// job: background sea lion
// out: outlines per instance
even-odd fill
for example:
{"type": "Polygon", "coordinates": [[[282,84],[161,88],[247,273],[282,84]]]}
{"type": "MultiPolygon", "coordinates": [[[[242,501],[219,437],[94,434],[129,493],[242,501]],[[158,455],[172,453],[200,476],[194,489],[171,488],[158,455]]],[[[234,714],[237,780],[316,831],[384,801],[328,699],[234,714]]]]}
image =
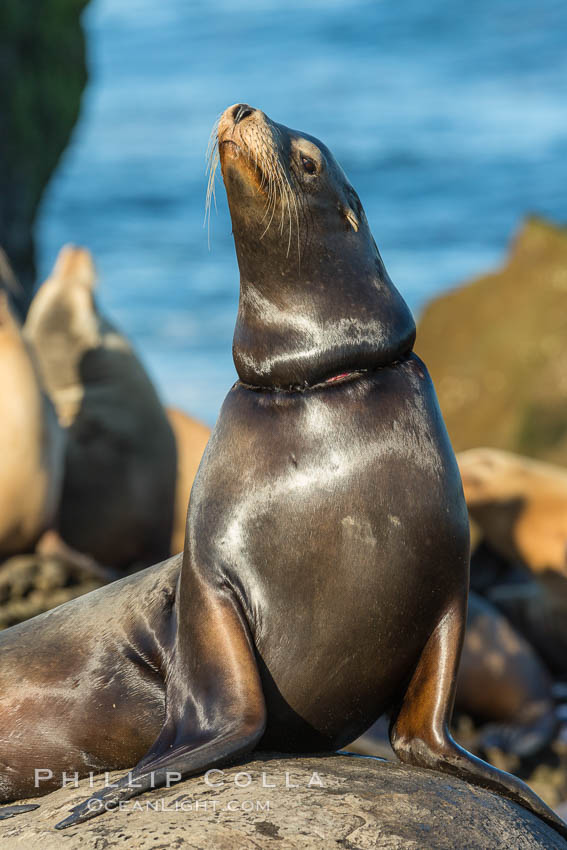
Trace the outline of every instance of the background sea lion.
{"type": "Polygon", "coordinates": [[[482,726],[475,739],[475,749],[486,754],[493,748],[522,757],[530,756],[542,750],[551,740],[558,724],[553,697],[551,676],[530,644],[518,633],[498,610],[475,593],[470,593],[466,635],[461,659],[455,705],[458,711],[474,718],[482,726]]]}
{"type": "Polygon", "coordinates": [[[329,150],[319,141],[272,122],[261,112],[241,103],[224,112],[217,133],[241,276],[241,290],[233,354],[240,379],[228,394],[193,485],[181,571],[173,594],[170,574],[178,560],[65,605],[39,624],[33,620],[0,635],[2,729],[33,727],[33,755],[21,741],[0,740],[0,761],[9,767],[2,792],[5,800],[29,793],[31,761],[68,765],[70,749],[81,773],[90,764],[134,760],[157,735],[133,773],[76,807],[60,828],[89,819],[106,807],[167,782],[171,770],[183,777],[241,757],[257,747],[294,751],[335,750],[362,732],[380,713],[391,713],[391,744],[402,761],[451,773],[498,791],[521,803],[565,833],[566,827],[525,784],[477,759],[456,744],[448,730],[465,621],[468,581],[468,522],[458,470],[425,366],[411,351],[415,327],[409,310],[389,279],[372,238],[359,199],[329,150]],[[28,675],[27,700],[21,700],[19,668],[28,667],[36,642],[51,643],[56,632],[65,647],[47,664],[39,662],[28,675]],[[100,634],[84,645],[72,628],[79,622],[100,634]],[[111,595],[118,603],[109,617],[107,603],[111,595]]]}
{"type": "Polygon", "coordinates": [[[499,570],[492,569],[493,583],[484,590],[488,598],[506,614],[518,630],[533,644],[552,672],[559,677],[567,677],[567,470],[500,450],[481,448],[461,453],[458,458],[469,513],[480,529],[484,546],[473,560],[477,573],[490,561],[491,567],[499,559],[499,570]],[[518,566],[527,572],[522,579],[518,574],[518,566]]]}
{"type": "Polygon", "coordinates": [[[180,552],[184,549],[187,510],[191,488],[203,453],[211,433],[209,428],[176,408],[167,408],[166,413],[175,436],[177,451],[177,474],[173,531],[171,547],[172,554],[180,552]]]}
{"type": "Polygon", "coordinates": [[[176,468],[175,440],[164,410],[147,373],[127,341],[98,311],[94,298],[95,275],[91,256],[86,250],[67,246],[61,251],[51,277],[42,285],[33,300],[24,329],[36,352],[43,379],[68,437],[59,522],[60,535],[70,546],[93,557],[102,564],[118,568],[135,568],[160,560],[169,554],[173,520],[176,468]]]}
{"type": "Polygon", "coordinates": [[[56,515],[63,474],[64,435],[58,424],[53,406],[41,388],[39,376],[31,352],[23,339],[20,326],[11,310],[7,288],[2,282],[10,272],[6,259],[0,255],[0,446],[0,558],[16,553],[32,550],[42,533],[52,525],[56,515]]]}
{"type": "Polygon", "coordinates": [[[534,575],[549,569],[567,577],[567,470],[501,450],[480,448],[460,453],[458,458],[468,510],[471,516],[480,527],[484,538],[496,552],[511,561],[521,561],[534,575]]]}

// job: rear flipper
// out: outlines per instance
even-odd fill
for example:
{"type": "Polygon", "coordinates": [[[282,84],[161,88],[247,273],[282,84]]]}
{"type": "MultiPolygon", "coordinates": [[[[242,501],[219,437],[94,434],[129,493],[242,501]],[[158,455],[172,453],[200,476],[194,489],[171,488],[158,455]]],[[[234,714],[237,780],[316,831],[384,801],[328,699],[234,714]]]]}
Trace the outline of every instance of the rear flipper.
{"type": "Polygon", "coordinates": [[[567,826],[525,783],[513,776],[497,769],[477,758],[458,745],[451,736],[449,727],[453,706],[459,659],[466,622],[466,599],[462,598],[449,608],[434,630],[427,643],[408,687],[397,715],[393,716],[390,732],[390,740],[395,753],[402,762],[449,773],[471,783],[491,790],[525,807],[558,831],[563,837],[567,837],[567,826]]]}
{"type": "Polygon", "coordinates": [[[184,599],[182,589],[176,603],[183,611],[183,632],[178,631],[173,666],[168,672],[166,698],[166,720],[158,738],[142,761],[127,775],[118,780],[117,787],[103,789],[73,809],[71,815],[56,825],[59,830],[90,819],[152,788],[169,786],[180,779],[238,759],[252,750],[263,734],[265,726],[265,705],[252,645],[245,618],[231,590],[224,586],[215,589],[193,574],[190,594],[184,599]]]}
{"type": "Polygon", "coordinates": [[[20,805],[12,805],[0,807],[0,820],[7,819],[36,809],[40,807],[39,804],[24,804],[20,805]]]}

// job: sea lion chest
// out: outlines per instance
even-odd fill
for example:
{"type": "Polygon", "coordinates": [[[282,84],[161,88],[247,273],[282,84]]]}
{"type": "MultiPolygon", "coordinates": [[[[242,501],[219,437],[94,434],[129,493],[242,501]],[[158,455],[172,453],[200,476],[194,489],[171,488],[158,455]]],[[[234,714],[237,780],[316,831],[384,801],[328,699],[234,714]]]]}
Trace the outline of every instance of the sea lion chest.
{"type": "Polygon", "coordinates": [[[238,384],[229,392],[193,490],[189,518],[191,540],[197,562],[222,575],[238,596],[255,642],[270,717],[290,730],[290,746],[330,744],[366,724],[388,707],[407,679],[452,590],[467,580],[468,526],[459,476],[426,369],[414,355],[399,364],[354,378],[295,393],[255,391],[238,384]]]}

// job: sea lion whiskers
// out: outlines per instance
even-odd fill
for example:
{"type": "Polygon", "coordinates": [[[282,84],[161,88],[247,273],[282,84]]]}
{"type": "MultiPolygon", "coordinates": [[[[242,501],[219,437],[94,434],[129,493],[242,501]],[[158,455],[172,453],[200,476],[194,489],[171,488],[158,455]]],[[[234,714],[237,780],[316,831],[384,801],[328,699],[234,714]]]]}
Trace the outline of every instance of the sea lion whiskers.
{"type": "MultiPolygon", "coordinates": [[[[270,176],[273,176],[275,182],[270,220],[260,238],[261,239],[266,235],[272,223],[278,198],[279,189],[279,200],[281,207],[280,232],[283,236],[287,212],[287,219],[289,224],[286,257],[290,254],[293,226],[290,200],[293,203],[297,228],[298,266],[301,262],[301,249],[299,236],[300,232],[299,214],[295,197],[295,193],[288,174],[283,166],[280,157],[272,151],[267,161],[271,165],[270,176]]],[[[273,129],[278,132],[277,128],[273,129]]]]}
{"type": "MultiPolygon", "coordinates": [[[[278,172],[281,179],[281,200],[285,198],[287,206],[289,226],[288,244],[286,256],[289,256],[291,246],[292,232],[292,221],[290,199],[294,205],[297,230],[298,264],[300,268],[301,258],[301,249],[299,237],[300,230],[299,215],[295,198],[295,193],[291,184],[289,175],[284,168],[279,156],[276,155],[275,158],[279,167],[278,172]]],[[[282,134],[278,126],[272,125],[272,129],[278,141],[282,139],[282,134]]],[[[284,219],[284,209],[282,204],[282,213],[280,231],[283,235],[284,219]]]]}
{"type": "Polygon", "coordinates": [[[210,234],[211,206],[214,201],[215,211],[217,210],[215,186],[215,182],[216,174],[220,161],[218,145],[218,127],[222,112],[217,118],[212,128],[207,147],[206,156],[206,173],[208,176],[205,207],[205,214],[203,226],[207,225],[208,246],[210,251],[210,234]]]}

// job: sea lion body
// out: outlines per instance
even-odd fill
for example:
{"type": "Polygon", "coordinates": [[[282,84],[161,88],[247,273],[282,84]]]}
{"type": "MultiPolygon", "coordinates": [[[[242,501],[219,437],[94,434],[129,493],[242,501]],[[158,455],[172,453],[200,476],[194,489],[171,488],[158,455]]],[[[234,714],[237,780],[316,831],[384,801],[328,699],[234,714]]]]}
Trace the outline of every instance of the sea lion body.
{"type": "Polygon", "coordinates": [[[76,550],[88,554],[102,564],[121,569],[147,566],[168,556],[172,531],[176,474],[176,451],[174,438],[164,410],[146,371],[128,342],[109,321],[99,314],[93,295],[95,275],[91,257],[86,250],[67,246],[61,252],[52,275],[40,288],[33,301],[25,325],[25,332],[36,352],[43,377],[67,436],[65,471],[59,517],[59,531],[64,541],[76,550]]]}
{"type": "MultiPolygon", "coordinates": [[[[331,383],[309,392],[270,394],[235,385],[224,403],[192,492],[191,555],[210,581],[234,588],[256,649],[266,707],[267,724],[262,745],[287,751],[335,750],[357,736],[400,697],[409,672],[414,669],[431,633],[430,622],[439,618],[452,595],[462,591],[463,570],[452,569],[456,560],[467,566],[467,512],[443,511],[450,481],[452,502],[462,502],[454,458],[441,422],[432,385],[421,361],[412,354],[405,362],[357,380],[331,383]],[[403,518],[413,513],[418,490],[428,493],[428,511],[412,537],[403,518]],[[410,422],[411,439],[399,446],[397,422],[410,422]],[[446,582],[439,581],[439,564],[448,551],[446,582]],[[317,573],[305,573],[305,559],[318,564],[317,573]],[[378,665],[378,648],[387,642],[389,650],[378,665]],[[243,450],[250,459],[243,470],[239,463],[243,450]],[[361,605],[361,599],[373,599],[373,605],[361,605]]],[[[0,633],[2,730],[14,729],[11,705],[35,742],[28,770],[24,769],[26,750],[15,749],[9,738],[0,744],[0,759],[28,778],[16,796],[33,795],[34,766],[40,762],[53,770],[54,782],[41,782],[42,792],[54,787],[62,771],[117,767],[140,759],[160,731],[164,716],[164,675],[172,649],[172,620],[188,616],[174,600],[181,560],[179,556],[0,633]],[[38,754],[39,742],[63,727],[68,732],[55,751],[38,754]],[[36,688],[39,696],[28,702],[29,714],[21,715],[22,696],[36,688]],[[102,733],[110,716],[115,734],[102,733]],[[114,659],[122,656],[126,642],[129,654],[119,666],[114,659]],[[26,668],[23,677],[14,677],[14,670],[26,668]]]]}
{"type": "Polygon", "coordinates": [[[31,551],[43,532],[51,526],[55,520],[63,478],[64,434],[58,423],[53,406],[42,389],[33,356],[24,340],[18,323],[11,311],[7,293],[0,289],[0,441],[2,445],[0,467],[0,558],[17,553],[31,551]]]}
{"type": "Polygon", "coordinates": [[[405,361],[353,380],[331,383],[309,391],[292,393],[260,392],[236,384],[225,401],[191,497],[191,557],[206,570],[222,570],[222,580],[236,587],[258,656],[267,711],[266,745],[288,750],[337,749],[360,732],[399,697],[410,670],[414,668],[430,635],[430,622],[439,618],[452,595],[462,592],[468,554],[467,526],[457,471],[430,380],[421,361],[412,355],[405,361]],[[428,503],[419,523],[407,522],[424,494],[428,503]],[[399,422],[407,425],[408,439],[398,439],[399,422]],[[390,647],[377,664],[377,648],[386,644],[390,647]],[[460,510],[445,510],[449,500],[460,510]],[[439,576],[445,562],[448,568],[441,582],[439,576]],[[306,573],[305,563],[318,565],[306,573]]]}
{"type": "MultiPolygon", "coordinates": [[[[109,619],[105,607],[106,587],[96,603],[104,648],[112,647],[111,670],[85,656],[79,675],[68,678],[69,651],[49,665],[54,684],[64,695],[76,681],[77,698],[42,721],[73,732],[97,711],[101,675],[114,695],[113,674],[129,679],[129,695],[139,687],[146,702],[149,692],[138,657],[155,673],[157,699],[165,689],[165,714],[159,733],[131,774],[77,806],[58,828],[77,824],[145,790],[166,784],[171,771],[185,777],[241,758],[258,746],[300,751],[333,750],[367,727],[381,711],[391,714],[391,746],[402,761],[453,773],[508,795],[563,831],[566,826],[521,782],[473,757],[454,742],[448,731],[465,622],[468,581],[468,522],[458,470],[426,369],[412,351],[415,328],[410,312],[388,277],[368,227],[360,201],[328,149],[314,139],[273,123],[262,113],[242,103],[225,111],[218,127],[218,142],[241,276],[240,302],[234,341],[234,358],[240,379],[226,398],[192,488],[181,569],[168,615],[160,591],[109,619]]],[[[29,662],[30,650],[19,652],[23,631],[4,640],[14,646],[10,678],[0,697],[14,709],[8,727],[26,728],[14,696],[18,670],[29,662]]],[[[65,744],[56,747],[40,727],[33,743],[33,758],[47,765],[49,753],[60,763],[65,744]]],[[[28,788],[22,764],[5,778],[4,799],[18,797],[28,788]]],[[[0,762],[14,763],[9,737],[0,748],[0,762]]],[[[137,758],[145,735],[118,756],[137,758]]],[[[60,632],[72,632],[62,608],[60,632]]],[[[40,696],[35,694],[25,711],[32,712],[40,696]]],[[[127,587],[141,587],[145,574],[127,587]]],[[[138,699],[126,704],[136,714],[138,699]]],[[[95,734],[90,750],[101,746],[95,734]]]]}
{"type": "Polygon", "coordinates": [[[184,545],[187,511],[192,485],[196,474],[205,448],[211,433],[209,428],[177,408],[167,408],[166,413],[175,437],[177,452],[177,474],[173,530],[171,548],[172,554],[183,551],[184,545]]]}
{"type": "Polygon", "coordinates": [[[164,664],[171,649],[171,612],[181,561],[178,556],[164,563],[119,580],[6,630],[0,632],[0,696],[2,724],[0,735],[0,750],[7,759],[3,764],[0,791],[2,799],[14,799],[14,788],[10,774],[17,773],[21,778],[17,790],[18,797],[45,793],[60,785],[62,772],[78,770],[81,775],[110,766],[120,767],[142,757],[159,732],[164,718],[164,664]],[[52,770],[54,776],[35,785],[35,768],[52,770]],[[25,728],[25,735],[13,735],[17,728],[25,728]],[[146,613],[143,621],[139,616],[140,608],[146,613]]]}

